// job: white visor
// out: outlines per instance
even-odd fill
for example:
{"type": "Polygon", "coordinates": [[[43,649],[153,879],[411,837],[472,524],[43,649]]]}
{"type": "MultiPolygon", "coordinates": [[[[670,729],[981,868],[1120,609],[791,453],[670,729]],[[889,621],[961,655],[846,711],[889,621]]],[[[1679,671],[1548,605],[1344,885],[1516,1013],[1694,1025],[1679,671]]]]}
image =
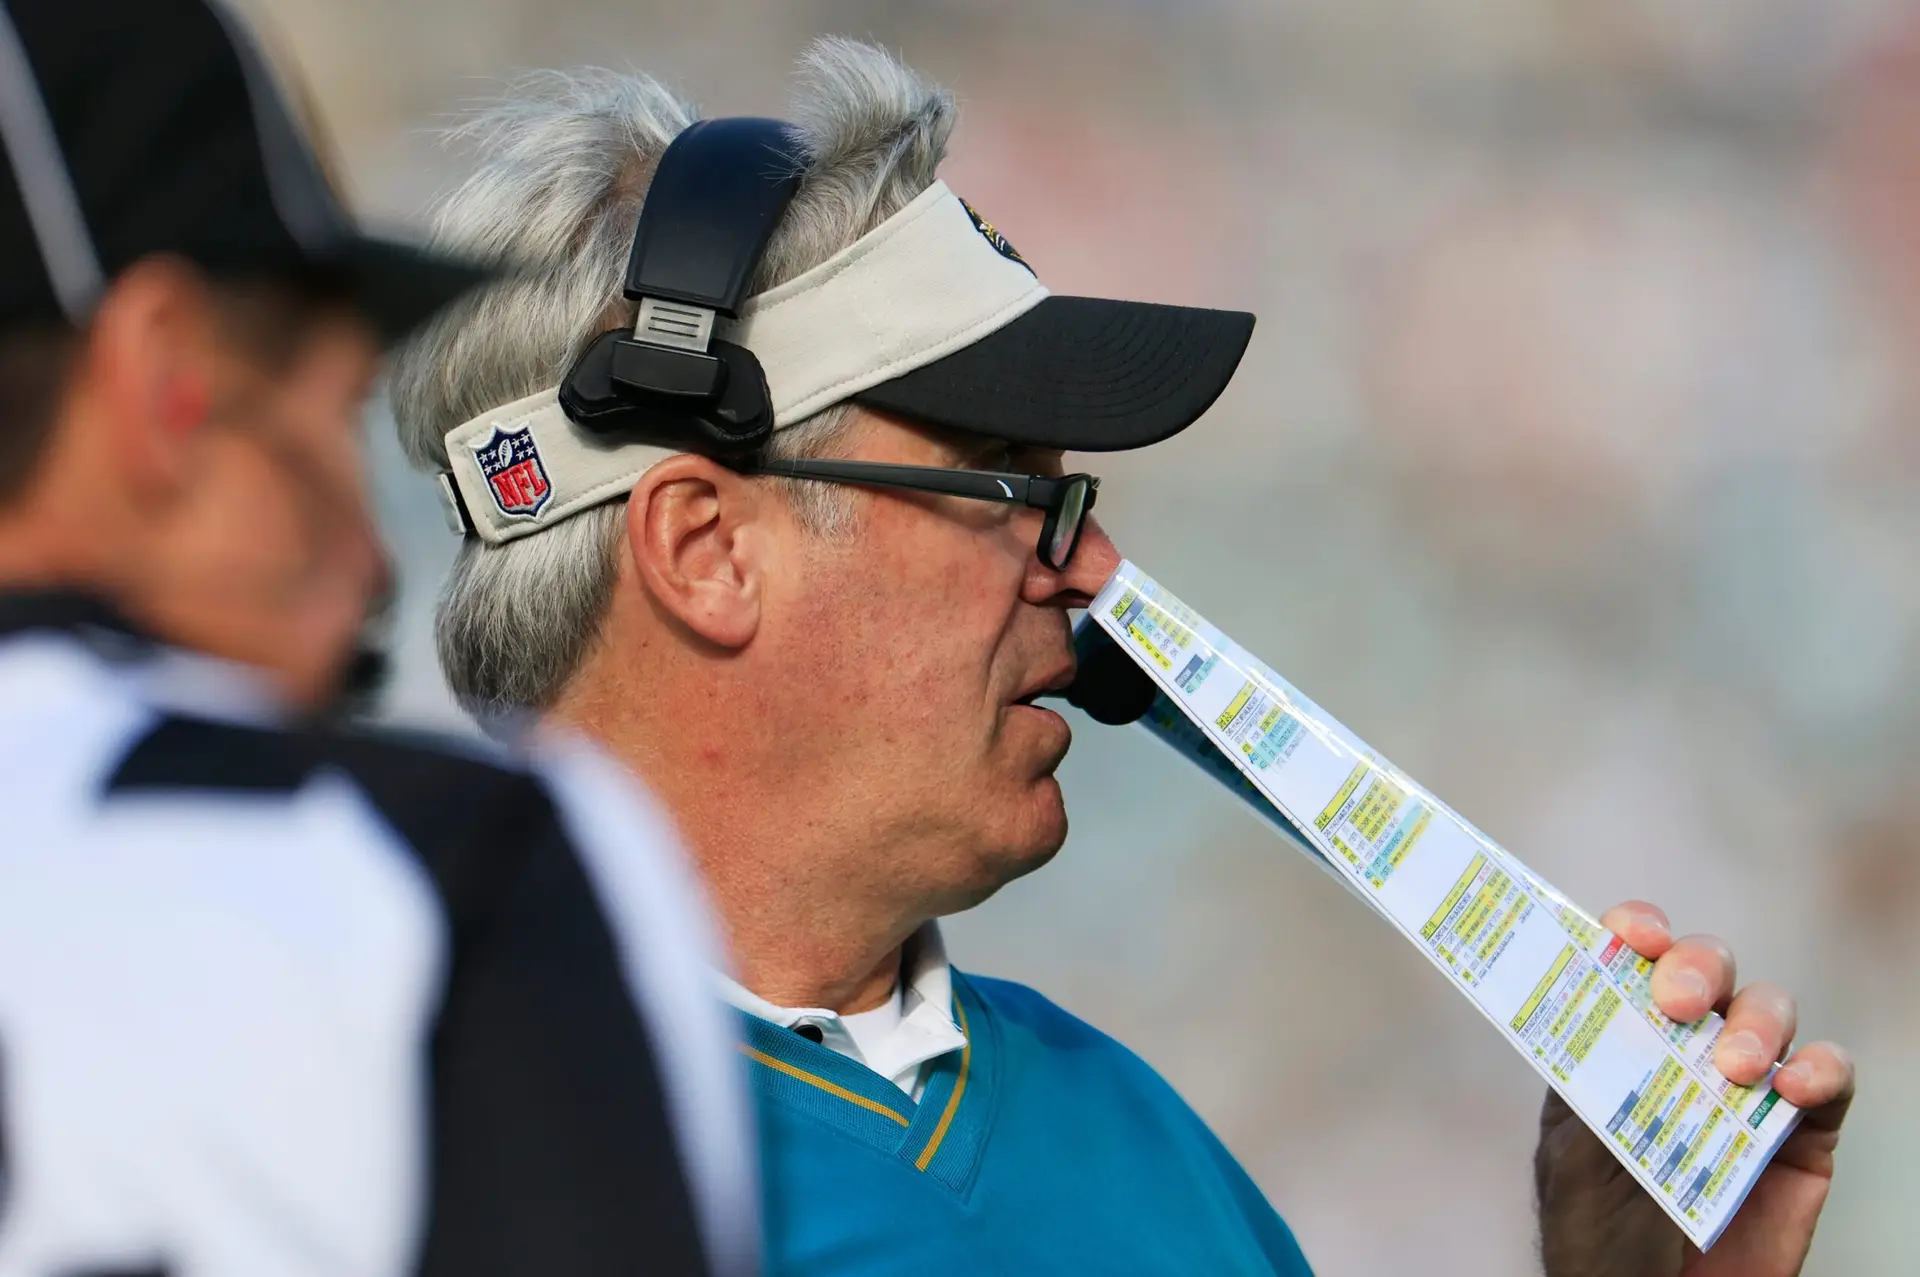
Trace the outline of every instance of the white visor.
{"type": "MultiPolygon", "coordinates": [[[[1028,267],[940,181],[896,214],[828,261],[748,301],[737,321],[716,324],[715,336],[751,349],[764,371],[777,430],[796,425],[833,405],[961,350],[1032,310],[1049,295],[1028,267]]],[[[496,545],[540,531],[583,510],[623,496],[652,465],[675,451],[647,444],[611,443],[569,420],[553,387],[464,422],[444,436],[451,472],[440,477],[454,525],[496,545]]]]}

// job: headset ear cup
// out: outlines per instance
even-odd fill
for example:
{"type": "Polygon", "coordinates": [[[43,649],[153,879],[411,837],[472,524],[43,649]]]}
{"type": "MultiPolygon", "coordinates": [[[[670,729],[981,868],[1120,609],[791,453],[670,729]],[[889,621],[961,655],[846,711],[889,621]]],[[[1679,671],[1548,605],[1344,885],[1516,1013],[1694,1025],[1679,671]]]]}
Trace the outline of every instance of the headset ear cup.
{"type": "Polygon", "coordinates": [[[715,405],[701,416],[716,446],[733,455],[760,450],[772,435],[774,416],[764,371],[752,351],[733,343],[715,340],[708,350],[722,360],[727,372],[724,391],[715,405]]]}
{"type": "Polygon", "coordinates": [[[623,328],[602,333],[582,352],[560,384],[558,399],[567,416],[578,425],[599,433],[614,420],[628,414],[632,407],[631,401],[612,377],[612,360],[617,343],[628,335],[623,328]]]}
{"type": "Polygon", "coordinates": [[[626,329],[614,329],[603,334],[587,347],[562,381],[558,397],[563,411],[577,426],[610,443],[637,442],[730,458],[752,454],[763,448],[773,431],[773,411],[764,372],[753,352],[736,344],[715,340],[708,351],[726,366],[725,388],[716,403],[696,407],[684,398],[651,394],[617,380],[613,374],[614,358],[620,344],[631,339],[626,329]]]}

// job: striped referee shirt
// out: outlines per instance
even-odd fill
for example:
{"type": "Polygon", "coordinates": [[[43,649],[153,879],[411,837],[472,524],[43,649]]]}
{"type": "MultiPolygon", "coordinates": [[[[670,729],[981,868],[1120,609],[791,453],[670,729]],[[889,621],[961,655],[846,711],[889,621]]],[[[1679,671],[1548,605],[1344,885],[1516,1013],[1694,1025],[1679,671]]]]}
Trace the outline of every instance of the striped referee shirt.
{"type": "Polygon", "coordinates": [[[0,1277],[280,1277],[747,1273],[757,1267],[758,1228],[751,1134],[726,1012],[709,996],[707,916],[669,835],[618,771],[583,746],[548,742],[524,765],[377,736],[286,728],[249,672],[153,643],[101,606],[72,595],[0,595],[0,1201],[0,1277]]]}

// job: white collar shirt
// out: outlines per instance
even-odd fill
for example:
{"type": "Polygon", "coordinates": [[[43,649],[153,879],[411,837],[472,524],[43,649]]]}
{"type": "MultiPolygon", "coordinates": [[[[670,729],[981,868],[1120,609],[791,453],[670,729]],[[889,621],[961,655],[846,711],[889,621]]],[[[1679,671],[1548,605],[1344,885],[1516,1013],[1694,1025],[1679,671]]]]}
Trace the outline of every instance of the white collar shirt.
{"type": "Polygon", "coordinates": [[[757,1018],[794,1031],[817,1030],[821,1044],[883,1076],[917,1101],[923,1088],[924,1064],[966,1046],[967,1038],[953,1018],[951,970],[937,923],[928,922],[912,935],[902,949],[901,974],[888,1001],[873,1010],[845,1015],[823,1008],[782,1007],[765,1000],[729,978],[720,977],[722,996],[730,1005],[757,1018]]]}

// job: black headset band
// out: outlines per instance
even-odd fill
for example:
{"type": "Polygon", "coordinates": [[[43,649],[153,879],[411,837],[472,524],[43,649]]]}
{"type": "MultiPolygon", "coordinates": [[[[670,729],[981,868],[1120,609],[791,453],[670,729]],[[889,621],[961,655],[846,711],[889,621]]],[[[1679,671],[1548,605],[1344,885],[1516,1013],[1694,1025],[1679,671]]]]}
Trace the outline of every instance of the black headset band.
{"type": "Polygon", "coordinates": [[[751,351],[712,336],[717,316],[737,317],[761,257],[800,183],[803,166],[794,154],[789,126],[775,119],[741,118],[702,121],[681,132],[658,161],[642,209],[629,258],[625,295],[640,304],[635,327],[606,332],[590,344],[561,383],[559,402],[571,421],[612,443],[643,442],[729,458],[757,452],[773,432],[773,411],[763,371],[751,351]]]}
{"type": "Polygon", "coordinates": [[[683,302],[735,317],[767,243],[797,189],[802,167],[792,153],[789,125],[773,119],[735,118],[698,121],[676,137],[659,161],[643,205],[629,259],[624,295],[630,299],[654,298],[683,302]]]}

